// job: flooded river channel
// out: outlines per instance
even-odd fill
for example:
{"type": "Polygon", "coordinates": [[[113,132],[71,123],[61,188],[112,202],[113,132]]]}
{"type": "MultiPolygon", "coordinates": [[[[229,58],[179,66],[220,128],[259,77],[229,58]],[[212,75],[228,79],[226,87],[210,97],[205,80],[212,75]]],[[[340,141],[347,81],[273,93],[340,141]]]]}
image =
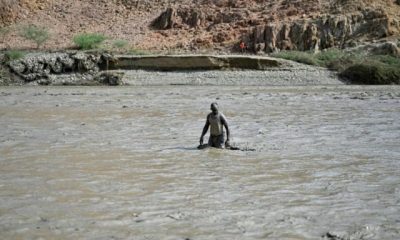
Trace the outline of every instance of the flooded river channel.
{"type": "Polygon", "coordinates": [[[205,86],[105,87],[0,87],[0,239],[221,239],[400,239],[400,88],[395,86],[369,87],[340,85],[336,86],[281,87],[205,86]],[[212,101],[218,102],[230,125],[233,145],[256,151],[236,151],[212,149],[200,150],[196,149],[209,107],[212,101]]]}

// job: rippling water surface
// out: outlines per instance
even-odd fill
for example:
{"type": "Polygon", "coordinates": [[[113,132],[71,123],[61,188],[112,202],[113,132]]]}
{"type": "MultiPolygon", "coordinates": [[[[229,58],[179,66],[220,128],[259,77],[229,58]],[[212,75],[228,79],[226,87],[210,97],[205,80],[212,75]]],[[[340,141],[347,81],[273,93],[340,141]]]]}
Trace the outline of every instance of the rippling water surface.
{"type": "Polygon", "coordinates": [[[165,86],[159,87],[89,88],[60,87],[48,88],[0,88],[0,235],[2,239],[250,239],[361,239],[399,239],[400,228],[400,87],[359,87],[355,86],[325,87],[270,87],[165,86]],[[196,150],[199,138],[211,101],[218,101],[230,124],[233,144],[244,148],[253,148],[257,151],[196,150]]]}

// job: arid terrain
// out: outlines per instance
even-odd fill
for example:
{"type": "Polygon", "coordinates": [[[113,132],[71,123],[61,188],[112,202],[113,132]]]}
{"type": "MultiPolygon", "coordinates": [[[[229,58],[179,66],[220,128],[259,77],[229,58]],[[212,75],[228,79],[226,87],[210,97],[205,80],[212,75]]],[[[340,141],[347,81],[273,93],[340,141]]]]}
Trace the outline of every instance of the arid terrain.
{"type": "Polygon", "coordinates": [[[400,85],[400,0],[96,0],[0,0],[0,239],[179,239],[190,240],[211,239],[397,240],[400,232],[400,85]],[[229,122],[232,146],[242,151],[209,148],[201,150],[196,149],[211,104],[216,100],[229,122]],[[40,46],[21,38],[21,29],[31,24],[48,30],[51,38],[40,46]],[[75,46],[72,40],[79,33],[95,33],[108,36],[104,44],[89,48],[75,46]],[[130,44],[118,52],[113,46],[118,39],[130,44]],[[241,41],[247,46],[241,54],[238,46],[241,41]],[[369,86],[352,84],[381,84],[385,86],[369,86]]]}
{"type": "Polygon", "coordinates": [[[249,51],[262,51],[269,52],[278,49],[305,50],[320,48],[353,46],[365,42],[383,39],[398,40],[400,25],[400,5],[394,0],[304,0],[153,0],[83,0],[79,1],[69,0],[0,0],[0,26],[7,26],[11,28],[11,32],[1,39],[0,48],[34,48],[33,44],[18,36],[18,29],[25,25],[32,24],[47,28],[51,34],[51,38],[43,47],[47,49],[73,48],[72,37],[81,32],[101,33],[109,37],[109,42],[116,39],[127,40],[132,49],[152,50],[168,52],[191,51],[225,52],[235,50],[241,40],[245,41],[249,51]]]}

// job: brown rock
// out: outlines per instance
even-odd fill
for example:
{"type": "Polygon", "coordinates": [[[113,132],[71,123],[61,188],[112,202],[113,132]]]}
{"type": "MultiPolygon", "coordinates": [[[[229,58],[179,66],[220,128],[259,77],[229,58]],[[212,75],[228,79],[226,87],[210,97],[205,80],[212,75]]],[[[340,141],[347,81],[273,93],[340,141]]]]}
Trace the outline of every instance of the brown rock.
{"type": "Polygon", "coordinates": [[[188,20],[187,19],[187,24],[192,27],[196,27],[200,26],[203,22],[205,18],[202,12],[200,11],[193,10],[188,20]]]}
{"type": "Polygon", "coordinates": [[[267,25],[265,28],[265,51],[268,53],[277,51],[276,41],[277,39],[277,29],[276,25],[267,25]]]}
{"type": "Polygon", "coordinates": [[[343,47],[348,46],[350,41],[382,38],[392,35],[398,31],[399,24],[394,24],[397,22],[387,17],[389,16],[380,10],[364,10],[366,11],[345,15],[322,16],[317,20],[299,20],[291,22],[286,22],[282,24],[269,24],[265,27],[261,26],[254,27],[251,36],[251,46],[256,53],[263,45],[266,52],[273,52],[277,50],[298,50],[303,51],[310,50],[317,51],[320,49],[335,47],[343,47]]]}
{"type": "Polygon", "coordinates": [[[392,42],[385,42],[385,43],[375,46],[372,50],[373,53],[375,54],[390,55],[396,57],[400,57],[400,48],[398,48],[396,44],[392,42]]]}
{"type": "Polygon", "coordinates": [[[254,28],[253,37],[252,36],[253,44],[253,49],[257,52],[261,51],[265,49],[265,27],[263,26],[258,26],[254,28]]]}
{"type": "Polygon", "coordinates": [[[202,11],[194,9],[179,9],[177,10],[172,8],[168,8],[158,17],[152,22],[151,26],[157,29],[163,30],[167,29],[176,28],[184,28],[183,24],[187,25],[192,28],[201,26],[205,21],[206,18],[202,11]]]}
{"type": "Polygon", "coordinates": [[[157,18],[152,22],[151,26],[157,29],[163,30],[172,28],[173,24],[174,24],[176,15],[176,11],[172,8],[168,8],[157,18]]]}

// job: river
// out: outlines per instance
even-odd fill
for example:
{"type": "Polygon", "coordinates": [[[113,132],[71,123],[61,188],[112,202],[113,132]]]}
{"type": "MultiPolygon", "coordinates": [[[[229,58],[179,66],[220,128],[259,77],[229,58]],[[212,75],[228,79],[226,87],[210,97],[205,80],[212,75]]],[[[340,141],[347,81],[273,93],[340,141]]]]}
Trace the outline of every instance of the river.
{"type": "Polygon", "coordinates": [[[0,90],[0,238],[5,239],[262,239],[399,239],[400,228],[400,86],[357,86],[341,85],[297,87],[217,86],[89,87],[4,87],[0,90]],[[198,141],[212,101],[218,102],[230,125],[233,145],[256,151],[237,151],[213,149],[197,150],[198,141]]]}

